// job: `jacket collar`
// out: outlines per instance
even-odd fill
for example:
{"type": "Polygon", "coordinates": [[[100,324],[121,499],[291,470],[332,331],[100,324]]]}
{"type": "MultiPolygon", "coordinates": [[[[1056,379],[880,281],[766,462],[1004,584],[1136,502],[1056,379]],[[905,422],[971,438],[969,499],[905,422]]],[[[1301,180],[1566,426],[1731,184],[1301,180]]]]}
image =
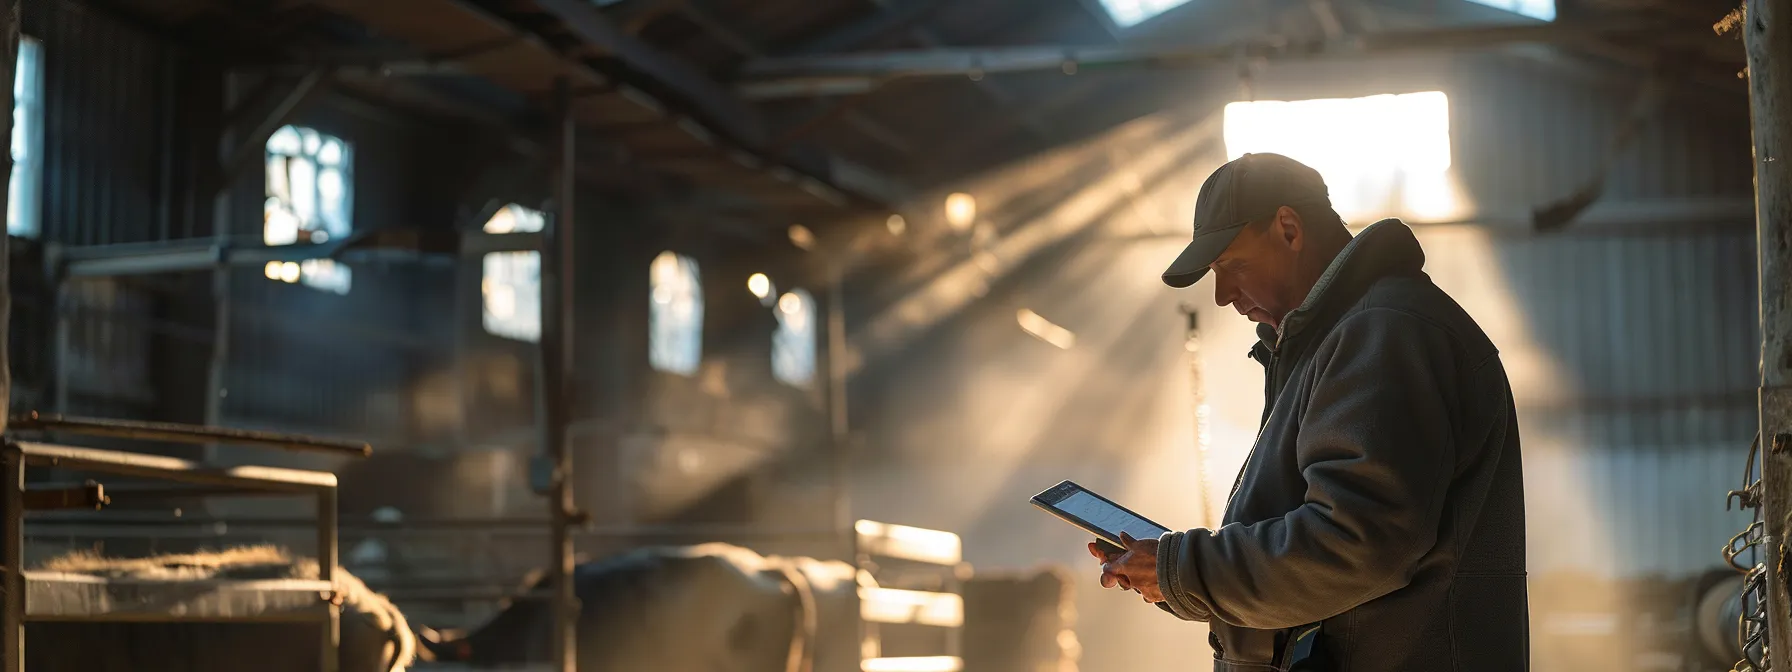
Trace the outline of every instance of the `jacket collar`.
{"type": "Polygon", "coordinates": [[[1389,218],[1376,222],[1355,236],[1328,265],[1300,306],[1283,318],[1279,330],[1263,324],[1257,325],[1260,342],[1272,352],[1310,325],[1330,307],[1341,301],[1355,300],[1373,282],[1387,276],[1415,273],[1422,269],[1425,260],[1423,251],[1411,229],[1398,219],[1389,218]]]}

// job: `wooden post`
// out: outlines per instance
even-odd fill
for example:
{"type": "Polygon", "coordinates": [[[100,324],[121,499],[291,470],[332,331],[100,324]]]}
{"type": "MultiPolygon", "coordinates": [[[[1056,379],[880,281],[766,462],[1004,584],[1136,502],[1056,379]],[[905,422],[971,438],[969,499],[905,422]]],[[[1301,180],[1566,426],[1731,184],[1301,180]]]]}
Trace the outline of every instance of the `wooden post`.
{"type": "MultiPolygon", "coordinates": [[[[4,503],[0,508],[4,538],[0,543],[0,563],[4,564],[5,577],[0,598],[4,605],[4,628],[0,635],[0,672],[24,672],[24,616],[25,612],[23,562],[24,469],[22,457],[12,450],[4,450],[4,467],[0,472],[5,481],[4,503]]],[[[20,36],[21,0],[6,0],[0,7],[0,76],[5,80],[4,93],[0,93],[0,101],[7,113],[0,116],[0,138],[12,138],[13,116],[10,112],[14,105],[13,90],[20,36]]],[[[0,235],[0,433],[5,431],[10,408],[11,376],[9,357],[10,277],[11,269],[8,235],[0,235]]],[[[10,150],[7,161],[0,163],[0,212],[6,212],[12,166],[10,150]]]]}
{"type": "Polygon", "coordinates": [[[577,521],[570,481],[572,466],[567,437],[570,412],[569,395],[569,375],[572,364],[573,256],[572,232],[574,227],[575,134],[569,85],[565,75],[556,79],[554,104],[558,122],[558,159],[553,174],[556,213],[547,221],[542,239],[540,283],[541,323],[539,342],[539,397],[542,450],[550,465],[548,494],[552,531],[551,575],[554,581],[553,620],[553,669],[562,672],[575,672],[577,656],[577,624],[580,608],[573,583],[575,559],[570,529],[577,521]]]}
{"type": "Polygon", "coordinates": [[[1766,449],[1763,461],[1763,516],[1766,528],[1762,546],[1767,549],[1767,602],[1770,666],[1776,670],[1792,670],[1792,605],[1780,563],[1787,555],[1788,515],[1792,513],[1792,0],[1747,0],[1744,30],[1751,106],[1758,229],[1759,292],[1762,341],[1759,410],[1761,440],[1766,449]]]}

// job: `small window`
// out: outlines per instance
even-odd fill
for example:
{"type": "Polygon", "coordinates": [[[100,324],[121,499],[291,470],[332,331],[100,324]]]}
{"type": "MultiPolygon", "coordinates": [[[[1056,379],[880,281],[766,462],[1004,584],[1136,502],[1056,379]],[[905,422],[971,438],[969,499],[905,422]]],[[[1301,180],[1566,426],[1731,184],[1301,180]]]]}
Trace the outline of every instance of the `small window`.
{"type": "Polygon", "coordinates": [[[1224,139],[1229,159],[1253,152],[1280,153],[1305,163],[1324,175],[1335,211],[1346,219],[1411,216],[1427,220],[1455,216],[1458,205],[1450,175],[1451,148],[1448,100],[1444,93],[1436,91],[1346,99],[1241,102],[1228,105],[1224,112],[1224,139]]]}
{"type": "Polygon", "coordinates": [[[794,289],[780,297],[774,309],[778,324],[774,337],[772,353],[772,366],[774,375],[778,380],[795,386],[807,388],[813,383],[815,375],[817,343],[817,319],[815,302],[809,293],[802,289],[794,289]]]}
{"type": "Polygon", "coordinates": [[[687,375],[694,375],[700,362],[704,304],[698,267],[695,261],[686,256],[667,251],[653,259],[650,270],[650,365],[657,370],[687,375]]]}
{"type": "MultiPolygon", "coordinates": [[[[353,189],[352,148],[349,143],[309,128],[284,126],[271,136],[266,145],[266,198],[264,204],[264,242],[269,245],[286,245],[300,242],[323,243],[348,236],[352,230],[351,218],[353,189]]],[[[350,269],[330,259],[313,259],[299,263],[300,271],[294,280],[325,291],[347,294],[352,283],[350,269]]]]}
{"type": "MultiPolygon", "coordinates": [[[[484,328],[493,335],[529,342],[538,342],[540,337],[540,253],[536,251],[504,251],[484,255],[482,285],[484,328]]],[[[482,229],[487,233],[540,232],[545,224],[545,213],[510,203],[497,211],[482,229]]]]}
{"type": "Polygon", "coordinates": [[[1555,0],[1469,0],[1472,2],[1504,10],[1542,21],[1554,21],[1556,14],[1555,0]]]}
{"type": "Polygon", "coordinates": [[[1148,20],[1181,5],[1185,4],[1190,0],[1100,0],[1101,4],[1116,24],[1122,28],[1130,27],[1148,20]]]}
{"type": "Polygon", "coordinates": [[[45,119],[42,98],[43,82],[41,42],[23,36],[19,44],[14,86],[13,128],[11,142],[12,171],[10,176],[7,214],[7,233],[23,237],[34,238],[39,235],[41,196],[40,183],[43,161],[43,124],[45,119]]]}

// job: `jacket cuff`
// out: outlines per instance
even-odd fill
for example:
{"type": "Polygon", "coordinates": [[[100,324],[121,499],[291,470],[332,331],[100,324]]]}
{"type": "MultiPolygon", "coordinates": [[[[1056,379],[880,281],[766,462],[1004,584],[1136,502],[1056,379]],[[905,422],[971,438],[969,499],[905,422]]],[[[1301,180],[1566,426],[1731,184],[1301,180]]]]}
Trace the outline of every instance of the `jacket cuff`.
{"type": "Polygon", "coordinates": [[[1187,540],[1186,532],[1168,532],[1160,537],[1157,555],[1157,568],[1159,588],[1165,599],[1163,605],[1166,610],[1183,620],[1205,622],[1211,620],[1211,614],[1206,608],[1191,600],[1186,599],[1181,579],[1181,560],[1187,540]]]}

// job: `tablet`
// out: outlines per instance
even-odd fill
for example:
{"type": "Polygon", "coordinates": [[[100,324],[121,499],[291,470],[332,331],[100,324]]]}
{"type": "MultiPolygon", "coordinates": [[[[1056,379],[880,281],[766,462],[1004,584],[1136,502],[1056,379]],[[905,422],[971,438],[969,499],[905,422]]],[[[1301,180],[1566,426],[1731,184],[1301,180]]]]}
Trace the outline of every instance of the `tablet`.
{"type": "Polygon", "coordinates": [[[1121,547],[1120,533],[1125,532],[1136,539],[1154,539],[1171,530],[1135,513],[1069,480],[1065,480],[1032,497],[1031,503],[1049,513],[1117,547],[1121,547]]]}

